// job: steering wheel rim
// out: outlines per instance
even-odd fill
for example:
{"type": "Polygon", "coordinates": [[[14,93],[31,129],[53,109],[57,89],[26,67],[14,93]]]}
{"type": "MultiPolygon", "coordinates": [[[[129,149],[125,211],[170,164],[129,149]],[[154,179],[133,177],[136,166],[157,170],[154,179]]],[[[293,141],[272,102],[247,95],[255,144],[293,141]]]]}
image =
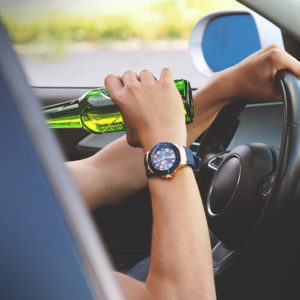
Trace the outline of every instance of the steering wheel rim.
{"type": "Polygon", "coordinates": [[[294,257],[300,249],[298,227],[299,225],[300,205],[298,200],[300,195],[300,186],[298,180],[300,172],[300,85],[297,77],[288,71],[282,70],[277,73],[276,77],[281,86],[284,100],[284,119],[280,152],[272,189],[271,193],[267,198],[251,232],[241,247],[237,249],[229,250],[221,241],[213,250],[214,265],[215,277],[218,294],[231,299],[254,299],[283,299],[281,288],[294,257]]]}

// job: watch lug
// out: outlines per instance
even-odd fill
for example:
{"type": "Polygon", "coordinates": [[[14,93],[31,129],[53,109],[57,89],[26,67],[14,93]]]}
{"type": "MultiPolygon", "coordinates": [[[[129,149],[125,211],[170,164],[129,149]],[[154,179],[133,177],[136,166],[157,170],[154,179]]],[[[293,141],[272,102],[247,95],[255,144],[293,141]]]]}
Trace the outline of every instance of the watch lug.
{"type": "Polygon", "coordinates": [[[168,174],[163,177],[166,179],[170,179],[174,176],[172,174],[168,174]]]}

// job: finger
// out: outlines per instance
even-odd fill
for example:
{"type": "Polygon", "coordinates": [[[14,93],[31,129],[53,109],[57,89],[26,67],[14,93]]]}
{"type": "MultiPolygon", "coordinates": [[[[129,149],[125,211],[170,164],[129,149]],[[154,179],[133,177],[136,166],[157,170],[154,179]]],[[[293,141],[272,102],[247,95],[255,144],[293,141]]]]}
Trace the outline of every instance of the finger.
{"type": "Polygon", "coordinates": [[[122,79],[124,86],[126,85],[130,86],[135,85],[139,83],[139,80],[137,74],[135,72],[128,70],[130,71],[127,71],[123,74],[122,79]]]}
{"type": "Polygon", "coordinates": [[[274,45],[270,46],[268,51],[264,53],[263,57],[268,60],[271,64],[272,68],[272,79],[274,79],[277,72],[278,71],[283,69],[287,69],[294,73],[299,77],[300,77],[300,62],[292,56],[279,47],[274,47],[272,46],[274,45]]]}
{"type": "Polygon", "coordinates": [[[248,56],[249,57],[247,59],[251,58],[264,57],[268,55],[273,51],[284,52],[283,48],[278,45],[274,44],[270,44],[272,45],[269,45],[248,56]]]}
{"type": "Polygon", "coordinates": [[[269,51],[277,49],[278,50],[282,50],[284,49],[280,46],[276,44],[272,44],[270,45],[269,45],[259,50],[257,53],[263,54],[269,52],[269,51]]]}
{"type": "Polygon", "coordinates": [[[295,58],[286,52],[283,52],[283,58],[284,64],[283,68],[287,69],[294,73],[299,79],[300,77],[300,62],[295,58]]]}
{"type": "Polygon", "coordinates": [[[162,69],[162,70],[160,74],[160,78],[159,80],[160,82],[164,81],[169,82],[169,81],[173,81],[173,78],[171,70],[169,68],[166,68],[162,69]]]}
{"type": "Polygon", "coordinates": [[[157,81],[156,80],[156,79],[153,74],[153,73],[148,70],[143,70],[139,75],[139,79],[141,82],[145,82],[149,83],[157,81]]]}
{"type": "Polygon", "coordinates": [[[111,75],[106,76],[104,81],[105,87],[112,98],[112,99],[116,99],[119,91],[124,87],[121,77],[117,75],[109,74],[111,75]]]}

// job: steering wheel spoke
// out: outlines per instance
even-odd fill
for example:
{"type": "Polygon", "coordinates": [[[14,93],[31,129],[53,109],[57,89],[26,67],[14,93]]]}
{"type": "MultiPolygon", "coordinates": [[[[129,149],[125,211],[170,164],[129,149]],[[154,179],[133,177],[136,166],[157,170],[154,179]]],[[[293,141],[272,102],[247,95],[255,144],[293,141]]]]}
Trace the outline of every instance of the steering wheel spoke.
{"type": "Polygon", "coordinates": [[[207,166],[213,173],[217,172],[221,164],[225,159],[227,156],[228,152],[224,152],[224,153],[219,154],[208,160],[207,165],[207,166]]]}

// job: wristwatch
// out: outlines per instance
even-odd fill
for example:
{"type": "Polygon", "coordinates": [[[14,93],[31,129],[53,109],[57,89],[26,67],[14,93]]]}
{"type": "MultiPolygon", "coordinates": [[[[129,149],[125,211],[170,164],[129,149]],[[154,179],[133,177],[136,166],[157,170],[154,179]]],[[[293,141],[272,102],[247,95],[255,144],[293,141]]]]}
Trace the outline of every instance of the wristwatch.
{"type": "Polygon", "coordinates": [[[169,179],[173,177],[176,171],[185,166],[191,166],[195,173],[199,170],[200,162],[200,158],[193,154],[193,152],[188,148],[184,146],[181,146],[167,142],[163,142],[156,145],[149,151],[145,154],[145,158],[144,160],[146,172],[147,177],[157,176],[163,179],[169,179]]]}

